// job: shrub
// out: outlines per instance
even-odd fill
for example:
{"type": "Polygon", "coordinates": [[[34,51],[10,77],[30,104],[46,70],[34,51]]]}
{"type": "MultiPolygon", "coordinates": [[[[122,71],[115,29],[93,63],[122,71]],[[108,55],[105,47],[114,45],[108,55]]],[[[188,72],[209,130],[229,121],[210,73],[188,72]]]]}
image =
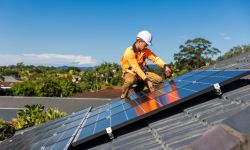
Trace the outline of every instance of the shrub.
{"type": "Polygon", "coordinates": [[[12,119],[12,124],[15,129],[18,130],[26,128],[43,123],[47,122],[47,121],[56,119],[64,116],[68,114],[65,112],[61,112],[56,108],[49,108],[44,111],[44,106],[40,104],[30,105],[32,106],[27,105],[26,104],[25,109],[17,111],[17,118],[12,119]]]}
{"type": "Polygon", "coordinates": [[[15,131],[15,129],[12,125],[12,124],[8,122],[3,120],[4,119],[0,119],[0,141],[1,141],[14,135],[15,131]]]}

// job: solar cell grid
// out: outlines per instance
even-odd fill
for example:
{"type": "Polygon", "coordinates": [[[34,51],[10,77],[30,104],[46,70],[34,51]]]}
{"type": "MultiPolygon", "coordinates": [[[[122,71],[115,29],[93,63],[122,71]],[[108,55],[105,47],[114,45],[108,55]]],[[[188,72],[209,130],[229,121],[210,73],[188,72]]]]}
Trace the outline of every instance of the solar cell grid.
{"type": "Polygon", "coordinates": [[[21,132],[17,135],[11,138],[0,143],[0,149],[5,149],[3,150],[10,149],[37,149],[55,149],[58,147],[63,147],[63,149],[67,149],[71,142],[74,136],[77,132],[81,124],[90,110],[90,108],[89,108],[87,109],[86,109],[59,119],[45,123],[25,132],[21,132]]]}
{"type": "Polygon", "coordinates": [[[61,150],[65,149],[65,145],[69,144],[68,143],[69,140],[70,142],[70,138],[66,138],[68,139],[65,139],[56,143],[45,148],[43,149],[53,150],[51,149],[56,150],[61,150]]]}
{"type": "Polygon", "coordinates": [[[169,82],[166,82],[162,88],[152,92],[148,92],[136,93],[129,95],[128,99],[119,99],[111,103],[106,105],[105,111],[101,111],[97,109],[94,112],[90,112],[90,116],[93,118],[87,118],[86,123],[82,125],[81,129],[79,131],[72,144],[73,146],[86,141],[90,140],[96,136],[106,133],[105,128],[111,127],[114,129],[118,128],[124,124],[143,118],[153,112],[159,111],[164,109],[158,109],[162,107],[166,108],[172,104],[177,104],[176,102],[184,101],[196,95],[204,93],[207,90],[212,90],[215,83],[222,83],[230,79],[235,79],[240,76],[250,72],[248,71],[229,71],[213,70],[211,71],[193,71],[186,74],[178,77],[169,82]]]}

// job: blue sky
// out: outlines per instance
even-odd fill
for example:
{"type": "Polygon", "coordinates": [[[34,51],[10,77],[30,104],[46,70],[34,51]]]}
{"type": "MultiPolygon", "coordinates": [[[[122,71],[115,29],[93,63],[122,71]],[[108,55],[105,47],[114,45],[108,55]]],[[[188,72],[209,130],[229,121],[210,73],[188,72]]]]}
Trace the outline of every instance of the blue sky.
{"type": "Polygon", "coordinates": [[[86,66],[92,66],[97,65],[105,61],[119,63],[125,49],[133,43],[138,32],[142,30],[149,30],[153,35],[153,45],[149,48],[167,62],[173,61],[173,54],[179,52],[179,46],[189,39],[200,37],[204,38],[212,42],[212,46],[220,49],[223,53],[234,46],[246,44],[250,44],[250,0],[244,0],[159,0],[0,0],[0,65],[16,64],[18,62],[24,62],[25,64],[42,65],[53,65],[58,66],[63,65],[86,66]]]}

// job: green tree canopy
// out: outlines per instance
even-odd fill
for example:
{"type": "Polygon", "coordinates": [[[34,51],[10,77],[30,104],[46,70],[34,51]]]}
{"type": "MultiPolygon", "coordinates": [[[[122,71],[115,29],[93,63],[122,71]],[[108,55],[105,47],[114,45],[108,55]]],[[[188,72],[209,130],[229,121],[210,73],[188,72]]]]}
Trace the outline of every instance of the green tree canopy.
{"type": "Polygon", "coordinates": [[[212,43],[209,41],[203,38],[196,38],[192,40],[187,40],[184,45],[180,45],[180,52],[174,54],[174,58],[176,67],[180,70],[190,70],[199,68],[203,66],[208,65],[212,62],[213,57],[219,53],[220,53],[220,50],[216,48],[212,47],[212,43]]]}
{"type": "Polygon", "coordinates": [[[59,78],[55,76],[47,76],[49,77],[37,82],[36,90],[37,96],[53,97],[56,96],[54,97],[59,97],[61,94],[62,90],[59,84],[59,78]]]}
{"type": "MultiPolygon", "coordinates": [[[[105,62],[100,65],[95,67],[93,70],[80,70],[79,68],[75,67],[60,68],[41,66],[24,65],[23,63],[19,63],[15,65],[5,66],[0,66],[0,76],[9,75],[18,78],[24,82],[14,84],[10,91],[12,95],[21,96],[66,96],[71,96],[78,92],[87,91],[93,91],[100,90],[103,86],[110,87],[114,85],[122,85],[121,70],[119,64],[105,62]],[[72,80],[73,75],[81,76],[81,80],[75,84],[72,80]],[[65,74],[67,79],[59,75],[60,73],[65,74]]],[[[2,92],[2,95],[7,94],[7,92],[2,92]]]]}
{"type": "Polygon", "coordinates": [[[34,82],[30,81],[26,81],[22,82],[18,84],[14,84],[11,89],[13,95],[16,96],[34,96],[36,95],[36,91],[35,88],[36,84],[34,82]]]}
{"type": "Polygon", "coordinates": [[[62,91],[61,92],[62,96],[72,96],[76,91],[76,85],[69,79],[60,79],[59,83],[62,91]]]}

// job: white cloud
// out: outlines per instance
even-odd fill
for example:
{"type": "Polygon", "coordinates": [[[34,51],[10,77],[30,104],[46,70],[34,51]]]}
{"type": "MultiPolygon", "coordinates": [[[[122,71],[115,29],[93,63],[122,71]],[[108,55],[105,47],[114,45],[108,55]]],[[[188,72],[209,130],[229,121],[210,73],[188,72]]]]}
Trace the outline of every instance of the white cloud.
{"type": "Polygon", "coordinates": [[[223,36],[223,39],[227,40],[231,40],[232,38],[225,33],[221,32],[219,33],[218,33],[222,38],[223,36]]]}
{"type": "Polygon", "coordinates": [[[9,65],[15,64],[19,62],[23,62],[25,64],[34,65],[38,65],[57,66],[67,65],[70,66],[92,66],[96,64],[95,60],[90,56],[76,55],[57,54],[53,54],[46,53],[42,54],[0,54],[0,66],[9,65]]]}
{"type": "Polygon", "coordinates": [[[227,36],[225,36],[224,39],[227,40],[231,40],[231,37],[227,36]]]}
{"type": "Polygon", "coordinates": [[[219,36],[226,36],[226,34],[221,32],[217,34],[221,35],[219,36]]]}

